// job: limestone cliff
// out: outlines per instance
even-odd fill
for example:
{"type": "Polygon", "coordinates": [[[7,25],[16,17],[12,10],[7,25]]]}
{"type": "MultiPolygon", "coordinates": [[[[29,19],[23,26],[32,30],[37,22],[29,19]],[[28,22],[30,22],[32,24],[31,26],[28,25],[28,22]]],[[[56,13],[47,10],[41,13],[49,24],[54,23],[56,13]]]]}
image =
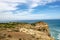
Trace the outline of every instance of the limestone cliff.
{"type": "Polygon", "coordinates": [[[54,40],[50,35],[50,30],[49,32],[48,24],[43,22],[36,22],[38,23],[28,24],[23,23],[21,24],[22,23],[15,25],[17,27],[13,28],[7,28],[1,31],[0,32],[0,40],[54,40]]]}

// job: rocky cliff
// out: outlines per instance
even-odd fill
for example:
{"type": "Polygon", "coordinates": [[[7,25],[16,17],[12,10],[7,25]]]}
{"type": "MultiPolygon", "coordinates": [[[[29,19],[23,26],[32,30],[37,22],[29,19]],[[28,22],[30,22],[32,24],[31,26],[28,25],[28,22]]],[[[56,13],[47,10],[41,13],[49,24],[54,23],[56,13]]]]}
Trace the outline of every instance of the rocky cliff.
{"type": "Polygon", "coordinates": [[[55,40],[51,37],[50,32],[48,26],[48,24],[43,22],[37,22],[35,23],[30,24],[24,23],[22,23],[15,25],[17,27],[13,28],[5,28],[5,29],[0,31],[0,40],[55,40]]]}

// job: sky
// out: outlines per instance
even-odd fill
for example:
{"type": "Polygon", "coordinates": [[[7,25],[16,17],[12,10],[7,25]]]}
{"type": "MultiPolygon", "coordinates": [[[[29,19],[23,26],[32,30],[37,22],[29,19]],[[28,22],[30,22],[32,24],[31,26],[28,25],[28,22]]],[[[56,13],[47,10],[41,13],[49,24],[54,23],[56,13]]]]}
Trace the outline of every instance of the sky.
{"type": "Polygon", "coordinates": [[[37,20],[40,19],[38,20],[47,19],[60,19],[60,0],[0,0],[0,21],[4,20],[2,21],[7,20],[37,20]]]}

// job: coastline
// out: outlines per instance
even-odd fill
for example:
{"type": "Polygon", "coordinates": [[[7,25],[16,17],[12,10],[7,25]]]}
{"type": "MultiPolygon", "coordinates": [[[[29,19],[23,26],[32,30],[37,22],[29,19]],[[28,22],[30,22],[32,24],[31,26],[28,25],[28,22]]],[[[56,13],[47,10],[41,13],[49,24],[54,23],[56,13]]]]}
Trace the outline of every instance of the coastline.
{"type": "MultiPolygon", "coordinates": [[[[8,34],[13,37],[12,38],[14,37],[15,38],[16,35],[15,35],[15,32],[17,34],[19,33],[19,35],[20,35],[20,33],[22,33],[23,32],[24,34],[21,35],[26,35],[28,34],[34,37],[34,38],[31,38],[31,40],[34,39],[34,40],[55,40],[51,37],[50,32],[47,23],[44,23],[44,22],[36,22],[36,23],[30,24],[30,23],[28,24],[28,23],[15,23],[15,22],[10,22],[10,23],[3,23],[3,24],[0,24],[1,27],[0,28],[2,28],[2,30],[0,29],[1,30],[0,33],[2,33],[1,35],[3,35],[3,32],[5,35],[7,35],[7,36],[5,37],[5,36],[4,36],[6,40],[6,37],[9,39],[10,39],[10,38],[7,37],[8,35],[7,34],[8,34]],[[13,31],[14,35],[9,34],[12,33],[13,31]],[[4,27],[6,27],[4,28],[4,27]],[[36,37],[38,37],[36,38],[36,37]],[[39,38],[37,39],[37,38],[39,38]],[[5,32],[4,31],[5,31],[5,32]]],[[[24,38],[24,36],[22,37],[22,36],[19,36],[22,37],[21,39],[23,39],[24,38]]],[[[16,40],[19,39],[19,37],[18,38],[16,37],[16,40]]],[[[13,39],[11,39],[11,40],[13,40],[13,39]]],[[[28,38],[27,40],[29,40],[28,38]]],[[[27,37],[27,36],[26,36],[27,37]]],[[[29,36],[30,37],[30,36],[29,36]]],[[[14,39],[15,40],[15,39],[14,39]]]]}

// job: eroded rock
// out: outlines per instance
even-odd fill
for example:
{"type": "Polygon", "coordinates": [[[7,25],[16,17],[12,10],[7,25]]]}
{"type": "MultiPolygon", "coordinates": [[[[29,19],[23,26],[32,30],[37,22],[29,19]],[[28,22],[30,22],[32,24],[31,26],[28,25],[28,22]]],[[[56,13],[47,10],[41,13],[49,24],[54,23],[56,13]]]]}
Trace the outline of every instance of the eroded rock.
{"type": "Polygon", "coordinates": [[[54,40],[50,35],[50,30],[49,32],[48,24],[43,22],[38,22],[33,24],[28,24],[22,23],[21,25],[21,23],[16,25],[16,27],[14,28],[5,28],[5,29],[0,31],[0,40],[54,40]]]}

